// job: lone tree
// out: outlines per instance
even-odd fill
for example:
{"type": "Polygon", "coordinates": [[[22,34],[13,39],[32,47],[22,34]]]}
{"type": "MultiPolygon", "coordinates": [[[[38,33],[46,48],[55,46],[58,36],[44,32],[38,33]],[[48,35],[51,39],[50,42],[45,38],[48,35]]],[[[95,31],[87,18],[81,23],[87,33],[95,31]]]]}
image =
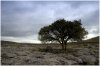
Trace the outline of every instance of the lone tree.
{"type": "Polygon", "coordinates": [[[44,27],[40,29],[39,34],[39,40],[43,42],[59,42],[61,44],[62,48],[62,50],[66,50],[66,46],[68,41],[70,40],[77,41],[81,41],[88,32],[85,30],[86,29],[82,27],[81,20],[67,21],[64,19],[59,19],[55,21],[53,21],[55,22],[50,25],[46,26],[44,26],[44,27]]]}

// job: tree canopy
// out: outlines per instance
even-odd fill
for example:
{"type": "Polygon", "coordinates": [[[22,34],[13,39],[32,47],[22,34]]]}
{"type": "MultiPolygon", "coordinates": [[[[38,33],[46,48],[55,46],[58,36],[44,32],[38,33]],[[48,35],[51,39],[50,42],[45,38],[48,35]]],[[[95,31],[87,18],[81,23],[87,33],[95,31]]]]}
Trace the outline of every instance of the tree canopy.
{"type": "Polygon", "coordinates": [[[42,27],[39,32],[39,40],[43,42],[58,42],[62,45],[62,49],[64,49],[64,44],[66,47],[67,42],[70,40],[77,41],[81,41],[88,32],[86,31],[84,27],[82,27],[81,20],[67,21],[64,19],[59,19],[55,21],[53,21],[55,22],[50,25],[42,27]]]}

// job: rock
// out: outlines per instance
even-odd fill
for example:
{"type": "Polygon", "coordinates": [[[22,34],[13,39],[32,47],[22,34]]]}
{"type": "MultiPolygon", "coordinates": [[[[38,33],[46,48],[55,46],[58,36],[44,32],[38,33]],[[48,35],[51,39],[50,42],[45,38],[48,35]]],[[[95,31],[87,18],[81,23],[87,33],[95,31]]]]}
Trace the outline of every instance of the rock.
{"type": "Polygon", "coordinates": [[[28,56],[19,56],[14,60],[16,61],[15,65],[24,65],[31,64],[32,63],[32,59],[34,59],[28,56]]]}
{"type": "Polygon", "coordinates": [[[4,53],[0,56],[2,56],[2,58],[9,59],[7,58],[12,58],[16,57],[16,54],[8,53],[4,53]]]}
{"type": "Polygon", "coordinates": [[[9,58],[7,54],[6,53],[2,53],[1,56],[2,59],[8,59],[9,58]]]}
{"type": "MultiPolygon", "coordinates": [[[[46,50],[50,52],[41,52],[36,50],[35,52],[35,50],[31,52],[30,51],[35,48],[37,47],[35,47],[31,48],[26,46],[27,47],[20,48],[20,49],[16,47],[15,49],[15,47],[7,48],[3,48],[1,54],[1,61],[4,66],[5,64],[8,65],[99,65],[99,50],[98,48],[94,49],[90,48],[92,49],[86,48],[72,48],[68,49],[69,52],[63,53],[62,54],[59,49],[57,52],[60,52],[60,53],[53,53],[55,52],[54,50],[52,51],[50,50],[52,49],[46,50]]],[[[45,47],[44,48],[45,50],[45,47]]]]}
{"type": "Polygon", "coordinates": [[[7,54],[9,58],[13,58],[16,57],[16,54],[7,53],[7,54]]]}
{"type": "Polygon", "coordinates": [[[67,61],[68,65],[77,65],[78,63],[76,61],[72,60],[67,60],[66,63],[67,61]]]}
{"type": "Polygon", "coordinates": [[[95,65],[99,65],[99,58],[97,58],[95,64],[95,65]]]}
{"type": "Polygon", "coordinates": [[[77,65],[78,63],[77,62],[73,60],[63,59],[59,58],[61,59],[59,59],[60,65],[77,65]]]}
{"type": "Polygon", "coordinates": [[[91,50],[90,53],[91,55],[95,55],[95,52],[91,50]]]}
{"type": "Polygon", "coordinates": [[[11,59],[4,59],[0,62],[4,65],[13,65],[14,63],[15,62],[11,59]]]}
{"type": "Polygon", "coordinates": [[[51,63],[47,61],[49,60],[39,58],[33,57],[34,58],[29,57],[31,58],[27,58],[23,60],[22,59],[22,64],[29,65],[47,65],[51,63]]]}
{"type": "Polygon", "coordinates": [[[46,61],[50,62],[48,63],[52,65],[58,65],[62,63],[56,58],[51,58],[46,61]]]}
{"type": "Polygon", "coordinates": [[[55,57],[49,60],[51,61],[52,60],[54,64],[56,63],[60,65],[71,65],[78,64],[76,61],[67,59],[63,57],[58,57],[60,56],[56,57],[58,56],[55,57]]]}
{"type": "Polygon", "coordinates": [[[83,48],[79,50],[75,53],[73,54],[76,56],[88,55],[90,55],[90,50],[87,48],[83,48]]]}
{"type": "Polygon", "coordinates": [[[84,61],[82,62],[85,62],[86,64],[93,65],[94,65],[96,61],[96,58],[94,56],[90,55],[83,55],[79,57],[84,61]]]}
{"type": "Polygon", "coordinates": [[[76,56],[74,60],[78,62],[79,63],[83,63],[82,59],[81,59],[77,57],[76,56]]]}
{"type": "Polygon", "coordinates": [[[66,55],[68,56],[65,56],[66,59],[75,61],[79,63],[82,63],[83,62],[82,59],[81,59],[70,54],[66,55]]]}
{"type": "Polygon", "coordinates": [[[38,59],[40,58],[43,59],[44,57],[44,52],[35,52],[33,53],[29,53],[31,54],[27,56],[29,56],[34,57],[38,59]]]}
{"type": "Polygon", "coordinates": [[[17,54],[15,55],[22,56],[27,56],[27,53],[25,52],[18,52],[14,54],[17,54]]]}

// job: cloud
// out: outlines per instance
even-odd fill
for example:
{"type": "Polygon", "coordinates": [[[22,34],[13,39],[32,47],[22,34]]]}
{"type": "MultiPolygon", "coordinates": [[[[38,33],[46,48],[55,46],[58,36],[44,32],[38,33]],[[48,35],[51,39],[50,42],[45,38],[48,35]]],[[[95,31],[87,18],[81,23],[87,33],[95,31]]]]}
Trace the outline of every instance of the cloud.
{"type": "Polygon", "coordinates": [[[8,37],[2,36],[1,39],[6,41],[10,41],[22,43],[42,43],[40,41],[31,39],[29,37],[28,39],[24,38],[14,37],[8,37]]]}
{"type": "Polygon", "coordinates": [[[27,41],[26,40],[30,42],[31,40],[35,41],[39,41],[38,38],[38,33],[41,27],[43,27],[43,26],[51,24],[52,22],[59,18],[65,18],[67,20],[82,19],[82,23],[85,28],[89,31],[89,34],[96,35],[98,34],[99,28],[99,5],[98,1],[93,2],[87,1],[80,1],[82,2],[78,1],[2,1],[1,4],[1,14],[2,12],[1,17],[1,36],[3,40],[12,40],[14,39],[14,41],[18,41],[19,39],[25,41],[23,40],[27,41]],[[12,38],[10,39],[10,37],[14,37],[12,38]]]}

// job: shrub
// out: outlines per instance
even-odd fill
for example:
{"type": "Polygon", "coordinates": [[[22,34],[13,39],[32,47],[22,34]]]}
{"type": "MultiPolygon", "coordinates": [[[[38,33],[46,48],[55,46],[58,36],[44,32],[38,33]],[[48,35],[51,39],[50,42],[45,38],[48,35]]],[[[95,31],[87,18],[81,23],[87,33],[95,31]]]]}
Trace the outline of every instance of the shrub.
{"type": "Polygon", "coordinates": [[[8,59],[9,58],[6,53],[2,53],[4,54],[1,54],[1,58],[8,59]]]}
{"type": "Polygon", "coordinates": [[[46,52],[49,52],[53,50],[51,46],[47,46],[45,49],[46,52]]]}

